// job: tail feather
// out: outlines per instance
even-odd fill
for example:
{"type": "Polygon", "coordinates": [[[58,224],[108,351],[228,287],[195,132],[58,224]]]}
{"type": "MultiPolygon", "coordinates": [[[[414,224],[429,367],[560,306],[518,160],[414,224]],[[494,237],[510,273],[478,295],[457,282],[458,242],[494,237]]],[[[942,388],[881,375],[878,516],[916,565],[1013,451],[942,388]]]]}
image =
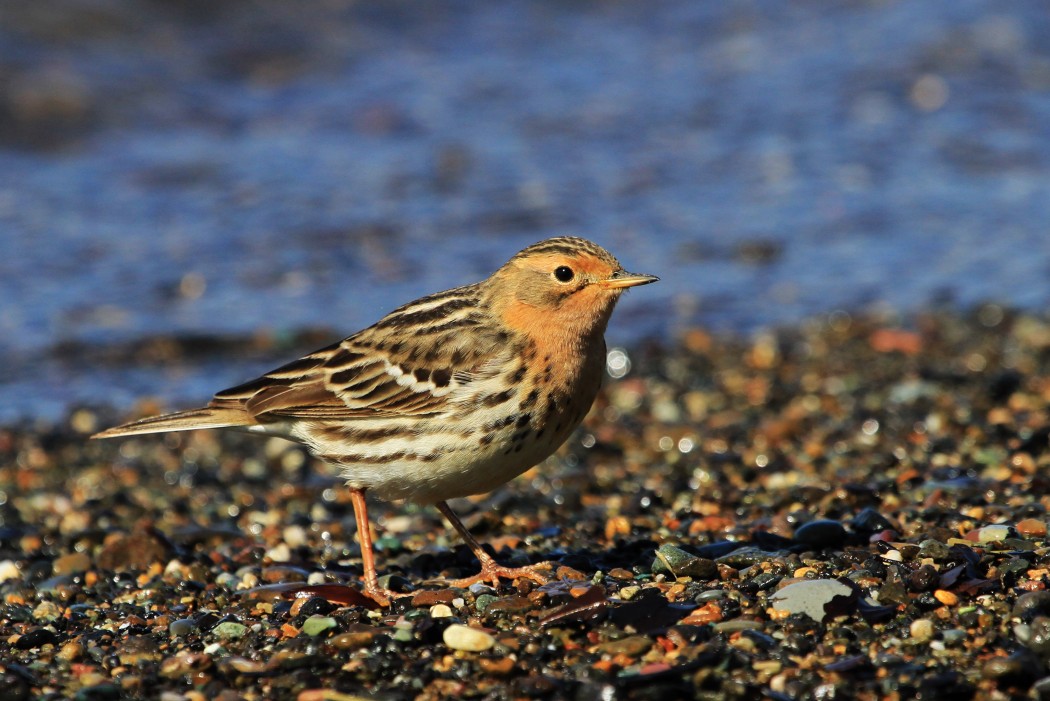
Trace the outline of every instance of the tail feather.
{"type": "Polygon", "coordinates": [[[226,408],[205,407],[146,418],[105,430],[91,437],[97,439],[163,432],[202,429],[241,427],[255,423],[245,410],[237,408],[226,408]]]}

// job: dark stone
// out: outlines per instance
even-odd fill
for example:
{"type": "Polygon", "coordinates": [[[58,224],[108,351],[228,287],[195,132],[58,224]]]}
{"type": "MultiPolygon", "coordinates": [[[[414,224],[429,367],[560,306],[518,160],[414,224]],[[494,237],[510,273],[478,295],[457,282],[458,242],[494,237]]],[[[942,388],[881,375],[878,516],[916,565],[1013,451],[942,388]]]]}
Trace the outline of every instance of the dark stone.
{"type": "Polygon", "coordinates": [[[795,533],[794,539],[797,543],[818,549],[831,548],[838,548],[845,544],[847,536],[844,526],[838,521],[826,519],[822,519],[809,522],[800,527],[795,533]]]}

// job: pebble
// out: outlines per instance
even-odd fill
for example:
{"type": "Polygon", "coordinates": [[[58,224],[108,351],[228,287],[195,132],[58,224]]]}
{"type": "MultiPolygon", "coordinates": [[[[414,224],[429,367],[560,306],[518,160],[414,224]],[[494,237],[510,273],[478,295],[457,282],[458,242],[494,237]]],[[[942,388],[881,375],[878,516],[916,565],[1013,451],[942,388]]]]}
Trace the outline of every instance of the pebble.
{"type": "Polygon", "coordinates": [[[854,589],[835,579],[814,579],[794,582],[775,592],[769,599],[774,609],[790,613],[801,613],[820,623],[835,613],[827,606],[837,599],[848,601],[854,594],[854,589]]]}
{"type": "Polygon", "coordinates": [[[453,610],[446,604],[436,604],[430,607],[429,611],[431,618],[445,618],[453,616],[453,610]]]}
{"type": "Polygon", "coordinates": [[[850,523],[851,527],[856,531],[861,533],[872,534],[884,531],[897,531],[898,527],[888,518],[871,507],[866,507],[856,514],[850,523]]]}
{"type": "Polygon", "coordinates": [[[54,574],[61,576],[82,573],[89,569],[92,563],[91,559],[86,553],[80,552],[74,552],[57,558],[53,561],[52,566],[54,574]]]}
{"type": "Polygon", "coordinates": [[[649,650],[653,645],[653,640],[646,636],[635,635],[616,640],[600,644],[597,648],[599,652],[611,655],[625,655],[629,657],[639,657],[649,650]]]}
{"type": "Polygon", "coordinates": [[[11,560],[0,561],[0,584],[7,581],[21,578],[21,573],[16,563],[11,560]]]}
{"type": "Polygon", "coordinates": [[[1013,530],[1010,526],[1004,525],[988,525],[977,529],[967,534],[967,539],[975,541],[982,544],[995,543],[1000,543],[1013,535],[1013,530]]]}
{"type": "Polygon", "coordinates": [[[734,619],[732,620],[717,622],[712,625],[712,630],[719,633],[728,634],[751,630],[762,630],[764,626],[762,622],[746,619],[734,619]]]}
{"type": "Polygon", "coordinates": [[[642,587],[637,585],[629,585],[621,588],[617,594],[620,599],[624,601],[630,601],[642,591],[642,587]]]}
{"type": "Polygon", "coordinates": [[[243,624],[233,621],[225,621],[213,627],[210,632],[219,639],[227,640],[228,639],[237,639],[243,637],[247,632],[247,627],[243,624]]]}
{"type": "Polygon", "coordinates": [[[845,543],[847,536],[846,528],[838,521],[827,519],[821,519],[808,522],[797,529],[794,535],[795,542],[817,549],[841,547],[845,543]]]}
{"type": "Polygon", "coordinates": [[[934,598],[941,603],[947,606],[955,606],[959,601],[959,597],[951,591],[937,589],[933,594],[934,598]]]}
{"type": "Polygon", "coordinates": [[[1047,523],[1042,520],[1031,518],[1018,521],[1015,526],[1016,531],[1022,536],[1029,538],[1044,538],[1047,534],[1047,523]]]}
{"type": "Polygon", "coordinates": [[[525,596],[509,596],[502,597],[491,603],[485,609],[487,613],[501,613],[513,615],[517,615],[536,608],[536,604],[525,596]]]}
{"type": "Polygon", "coordinates": [[[931,620],[923,618],[915,620],[910,624],[909,631],[911,638],[918,642],[924,642],[930,640],[935,633],[935,628],[934,624],[931,620]]]}
{"type": "Polygon", "coordinates": [[[302,625],[301,629],[304,634],[311,636],[316,636],[324,632],[338,627],[338,622],[334,617],[314,615],[307,618],[302,625]]]}
{"type": "Polygon", "coordinates": [[[651,569],[654,574],[665,573],[669,572],[676,577],[689,577],[702,580],[717,578],[718,574],[717,566],[712,560],[694,555],[674,545],[666,544],[658,548],[651,569]]]}
{"type": "Polygon", "coordinates": [[[97,556],[95,565],[101,570],[126,571],[146,570],[155,563],[168,563],[172,553],[167,543],[145,530],[128,533],[114,533],[106,538],[97,556]]]}
{"type": "Polygon", "coordinates": [[[487,632],[461,624],[451,624],[443,631],[442,638],[445,644],[450,648],[454,650],[473,652],[481,652],[492,648],[495,644],[495,638],[487,632]]]}
{"type": "Polygon", "coordinates": [[[169,634],[173,637],[184,637],[189,635],[196,631],[197,627],[195,619],[190,618],[182,618],[171,622],[169,625],[169,634]]]}
{"type": "Polygon", "coordinates": [[[40,627],[31,630],[19,636],[14,642],[14,648],[22,650],[26,650],[40,647],[58,642],[58,636],[55,631],[48,628],[40,627]]]}
{"type": "Polygon", "coordinates": [[[415,593],[411,600],[413,607],[420,608],[425,608],[430,607],[436,604],[450,604],[457,598],[458,592],[454,589],[439,589],[437,590],[423,590],[415,593]]]}
{"type": "Polygon", "coordinates": [[[337,634],[328,640],[331,645],[339,649],[357,649],[369,646],[383,631],[374,627],[361,624],[351,624],[347,632],[337,634]]]}
{"type": "Polygon", "coordinates": [[[265,557],[275,563],[285,563],[292,560],[292,553],[290,548],[287,543],[281,543],[265,551],[265,557]]]}
{"type": "Polygon", "coordinates": [[[44,601],[37,605],[32,614],[34,620],[45,622],[50,622],[62,617],[62,608],[53,602],[49,601],[44,601]]]}
{"type": "Polygon", "coordinates": [[[1042,590],[1038,591],[1027,592],[1019,596],[1014,603],[1011,613],[1012,617],[1021,619],[1022,621],[1029,622],[1037,615],[1050,615],[1050,591],[1042,590]]]}
{"type": "Polygon", "coordinates": [[[950,548],[943,542],[933,539],[927,539],[920,542],[919,556],[925,558],[930,558],[936,560],[942,560],[947,558],[950,552],[950,548]]]}
{"type": "Polygon", "coordinates": [[[295,548],[304,546],[308,544],[308,532],[302,526],[293,524],[284,528],[282,534],[285,545],[290,548],[295,548]]]}
{"type": "Polygon", "coordinates": [[[118,652],[118,658],[124,666],[139,666],[147,662],[159,661],[162,657],[159,646],[150,635],[130,635],[125,638],[124,643],[118,652]]]}

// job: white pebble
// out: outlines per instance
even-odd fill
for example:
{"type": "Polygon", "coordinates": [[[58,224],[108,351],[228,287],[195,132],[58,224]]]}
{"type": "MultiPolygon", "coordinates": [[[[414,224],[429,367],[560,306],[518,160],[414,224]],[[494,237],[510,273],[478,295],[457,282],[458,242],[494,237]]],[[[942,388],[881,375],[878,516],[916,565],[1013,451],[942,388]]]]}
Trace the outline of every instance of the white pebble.
{"type": "Polygon", "coordinates": [[[461,624],[452,624],[446,628],[443,634],[443,641],[450,649],[463,651],[478,652],[488,650],[494,646],[495,640],[492,636],[484,631],[461,624]]]}
{"type": "Polygon", "coordinates": [[[890,550],[883,554],[882,557],[884,559],[897,562],[903,562],[903,558],[902,554],[899,550],[890,550]]]}
{"type": "Polygon", "coordinates": [[[289,562],[292,558],[291,550],[286,543],[280,543],[267,551],[265,554],[272,562],[278,563],[289,562]]]}
{"type": "Polygon", "coordinates": [[[0,561],[0,582],[6,582],[6,581],[20,578],[21,574],[16,564],[11,560],[0,561]]]}
{"type": "Polygon", "coordinates": [[[933,622],[928,619],[917,619],[910,624],[910,634],[913,639],[917,641],[925,641],[929,640],[933,637],[935,630],[933,622]]]}
{"type": "Polygon", "coordinates": [[[436,618],[451,617],[453,614],[452,610],[447,604],[435,604],[430,609],[430,614],[432,618],[436,618]]]}
{"type": "Polygon", "coordinates": [[[297,547],[306,545],[308,536],[307,532],[302,526],[296,525],[288,525],[283,532],[283,538],[288,547],[297,547]]]}

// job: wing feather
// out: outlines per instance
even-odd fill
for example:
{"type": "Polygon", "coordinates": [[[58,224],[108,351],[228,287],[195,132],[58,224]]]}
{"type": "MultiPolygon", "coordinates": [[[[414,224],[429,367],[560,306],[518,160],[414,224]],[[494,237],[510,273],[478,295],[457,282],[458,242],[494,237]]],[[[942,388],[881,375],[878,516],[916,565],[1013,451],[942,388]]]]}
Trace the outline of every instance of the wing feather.
{"type": "Polygon", "coordinates": [[[476,285],[428,296],[392,312],[377,324],[346,339],[277,368],[259,378],[218,393],[208,407],[218,409],[242,408],[257,423],[300,419],[335,420],[387,417],[422,417],[439,415],[448,408],[449,398],[475,382],[493,377],[514,350],[508,345],[506,335],[480,333],[476,285]],[[469,348],[459,330],[465,324],[472,326],[469,348]],[[391,344],[390,334],[396,329],[398,341],[391,344]]]}

